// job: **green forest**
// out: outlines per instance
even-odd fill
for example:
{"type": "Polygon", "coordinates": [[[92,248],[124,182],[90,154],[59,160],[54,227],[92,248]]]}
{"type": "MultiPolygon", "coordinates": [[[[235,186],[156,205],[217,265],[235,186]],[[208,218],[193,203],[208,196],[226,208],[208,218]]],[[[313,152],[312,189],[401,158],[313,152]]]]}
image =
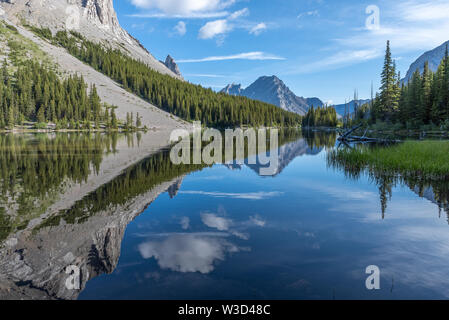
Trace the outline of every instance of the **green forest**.
{"type": "Polygon", "coordinates": [[[336,127],[338,123],[337,113],[334,107],[327,107],[329,106],[315,108],[312,106],[308,111],[302,121],[302,127],[336,127]]]}
{"type": "Polygon", "coordinates": [[[422,73],[418,70],[415,71],[411,80],[407,83],[401,82],[401,74],[397,72],[395,62],[392,58],[390,46],[390,42],[387,42],[385,60],[381,77],[381,84],[380,93],[377,94],[371,105],[364,105],[357,113],[357,119],[365,118],[369,113],[369,123],[383,122],[395,125],[399,127],[410,129],[435,128],[449,129],[449,57],[447,47],[445,56],[436,72],[432,72],[429,68],[429,64],[427,62],[422,73]],[[371,109],[371,113],[366,111],[371,109]]]}
{"type": "Polygon", "coordinates": [[[30,27],[35,33],[57,45],[64,47],[74,56],[121,84],[125,89],[148,101],[154,105],[187,121],[200,120],[204,125],[217,127],[254,126],[268,126],[291,127],[300,126],[302,118],[300,115],[285,111],[273,105],[241,97],[231,96],[208,89],[164,75],[153,70],[144,63],[128,57],[119,50],[105,49],[102,45],[91,42],[78,33],[74,32],[59,31],[53,36],[50,30],[30,27]]]}
{"type": "Polygon", "coordinates": [[[49,122],[54,123],[57,128],[90,129],[92,121],[97,129],[104,121],[111,122],[111,126],[118,126],[113,107],[108,113],[101,102],[94,85],[88,93],[88,87],[82,77],[72,76],[62,79],[53,71],[43,66],[38,62],[28,61],[19,66],[11,76],[8,71],[8,65],[5,59],[0,72],[0,128],[12,128],[16,125],[21,125],[26,121],[36,122],[44,127],[49,122]]]}

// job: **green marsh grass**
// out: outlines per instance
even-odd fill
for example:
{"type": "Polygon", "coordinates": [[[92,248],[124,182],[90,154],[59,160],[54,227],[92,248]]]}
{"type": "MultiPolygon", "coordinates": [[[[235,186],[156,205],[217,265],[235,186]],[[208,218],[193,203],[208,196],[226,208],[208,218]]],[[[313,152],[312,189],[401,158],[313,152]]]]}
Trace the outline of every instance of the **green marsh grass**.
{"type": "Polygon", "coordinates": [[[343,148],[331,151],[328,155],[328,159],[331,165],[335,165],[348,169],[352,168],[357,170],[364,169],[393,174],[398,174],[405,177],[420,177],[426,179],[434,180],[449,179],[449,141],[407,141],[402,143],[388,146],[357,146],[353,148],[343,148]]]}

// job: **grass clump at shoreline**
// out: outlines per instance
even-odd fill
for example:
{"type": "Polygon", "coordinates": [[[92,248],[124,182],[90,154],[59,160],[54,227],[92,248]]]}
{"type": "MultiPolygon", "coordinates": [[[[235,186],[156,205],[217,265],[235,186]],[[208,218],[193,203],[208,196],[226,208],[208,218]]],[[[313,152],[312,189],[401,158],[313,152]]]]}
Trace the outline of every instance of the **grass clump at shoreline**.
{"type": "Polygon", "coordinates": [[[403,143],[383,147],[361,146],[357,146],[351,149],[347,148],[335,150],[329,153],[328,158],[330,163],[338,166],[342,166],[347,169],[351,168],[360,170],[365,169],[394,174],[398,174],[402,176],[411,176],[434,180],[449,179],[449,141],[407,141],[403,143]]]}

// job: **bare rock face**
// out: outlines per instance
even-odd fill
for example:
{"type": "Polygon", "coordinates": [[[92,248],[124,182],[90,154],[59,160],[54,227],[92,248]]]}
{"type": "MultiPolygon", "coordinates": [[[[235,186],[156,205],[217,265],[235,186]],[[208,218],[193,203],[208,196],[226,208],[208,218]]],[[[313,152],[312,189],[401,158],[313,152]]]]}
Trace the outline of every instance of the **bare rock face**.
{"type": "Polygon", "coordinates": [[[165,66],[170,70],[177,75],[181,77],[182,76],[178,66],[173,58],[169,55],[168,55],[164,63],[165,66]]]}
{"type": "Polygon", "coordinates": [[[86,8],[89,18],[96,20],[97,19],[104,25],[114,26],[118,27],[119,26],[118,22],[113,6],[112,0],[86,0],[88,1],[83,1],[82,5],[86,8]]]}
{"type": "Polygon", "coordinates": [[[125,30],[120,26],[117,16],[113,6],[113,0],[0,0],[0,8],[6,12],[8,20],[16,24],[20,24],[24,22],[31,25],[50,28],[54,32],[60,30],[71,30],[79,32],[89,40],[97,42],[102,42],[104,45],[119,49],[133,58],[147,63],[150,67],[159,72],[179,78],[179,76],[173,72],[162,63],[157,60],[134,38],[125,30]]]}

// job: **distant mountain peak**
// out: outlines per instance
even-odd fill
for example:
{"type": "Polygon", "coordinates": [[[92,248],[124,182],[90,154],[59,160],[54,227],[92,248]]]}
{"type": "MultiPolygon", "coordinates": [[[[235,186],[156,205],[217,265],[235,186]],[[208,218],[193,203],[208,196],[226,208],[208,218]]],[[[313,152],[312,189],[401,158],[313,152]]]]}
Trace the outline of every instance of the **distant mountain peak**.
{"type": "Polygon", "coordinates": [[[179,76],[182,77],[181,73],[177,64],[174,59],[171,55],[168,55],[164,63],[165,66],[174,73],[179,76]]]}
{"type": "Polygon", "coordinates": [[[241,89],[241,85],[231,84],[220,91],[232,95],[239,95],[247,97],[251,99],[258,100],[275,105],[285,110],[297,113],[303,115],[305,115],[312,104],[315,106],[321,106],[325,104],[317,98],[305,98],[296,96],[287,86],[283,81],[273,74],[272,76],[261,76],[253,83],[245,89],[241,89]]]}
{"type": "Polygon", "coordinates": [[[237,84],[233,83],[228,85],[224,88],[219,92],[225,93],[229,95],[240,96],[243,90],[241,84],[237,84]]]}
{"type": "Polygon", "coordinates": [[[259,77],[258,81],[259,80],[270,80],[278,82],[282,82],[282,80],[280,80],[277,76],[273,75],[271,76],[263,76],[259,77]]]}

